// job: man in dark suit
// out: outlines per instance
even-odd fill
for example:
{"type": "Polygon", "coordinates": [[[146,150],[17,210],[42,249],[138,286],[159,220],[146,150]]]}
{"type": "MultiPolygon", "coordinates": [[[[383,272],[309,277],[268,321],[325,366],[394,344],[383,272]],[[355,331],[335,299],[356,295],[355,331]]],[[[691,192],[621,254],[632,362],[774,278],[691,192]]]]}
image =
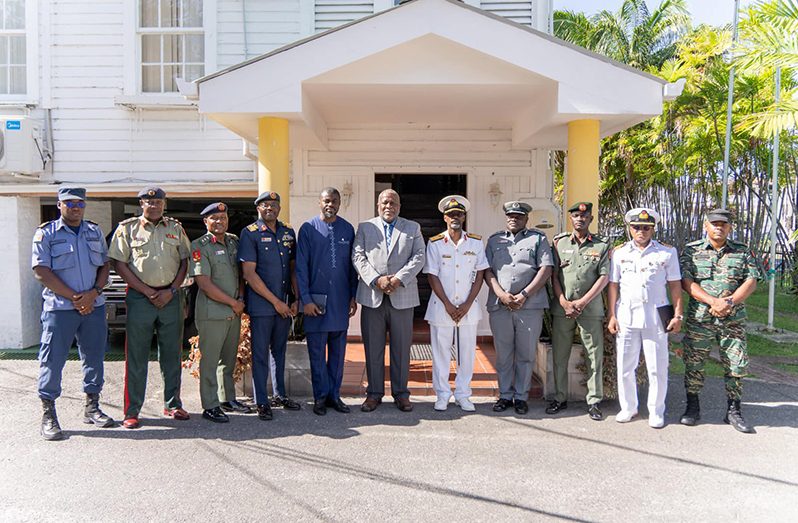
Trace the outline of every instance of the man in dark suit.
{"type": "Polygon", "coordinates": [[[377,200],[377,217],[359,224],[353,246],[352,260],[359,277],[356,300],[362,306],[361,319],[361,330],[365,348],[368,384],[367,397],[360,409],[366,413],[376,409],[381,402],[384,394],[384,356],[387,332],[390,331],[390,370],[391,390],[395,406],[406,413],[414,408],[409,399],[408,381],[413,319],[413,309],[420,304],[416,277],[423,267],[425,259],[425,246],[419,224],[399,217],[400,197],[394,190],[388,189],[381,192],[377,200]]]}

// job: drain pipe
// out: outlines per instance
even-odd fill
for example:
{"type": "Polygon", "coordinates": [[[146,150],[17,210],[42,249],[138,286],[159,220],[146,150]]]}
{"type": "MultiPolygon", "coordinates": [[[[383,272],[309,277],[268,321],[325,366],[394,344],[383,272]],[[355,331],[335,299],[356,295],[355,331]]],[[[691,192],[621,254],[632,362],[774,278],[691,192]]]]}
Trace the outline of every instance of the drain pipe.
{"type": "Polygon", "coordinates": [[[247,4],[246,0],[242,0],[242,22],[244,53],[244,60],[247,60],[249,57],[248,43],[247,20],[247,4]]]}

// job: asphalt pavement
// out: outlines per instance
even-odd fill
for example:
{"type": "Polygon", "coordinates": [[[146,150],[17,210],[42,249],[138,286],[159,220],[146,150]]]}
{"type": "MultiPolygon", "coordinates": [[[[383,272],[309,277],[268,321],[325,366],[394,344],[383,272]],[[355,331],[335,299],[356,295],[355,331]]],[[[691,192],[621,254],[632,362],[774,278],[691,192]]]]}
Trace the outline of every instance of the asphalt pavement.
{"type": "MultiPolygon", "coordinates": [[[[0,478],[1,520],[6,521],[305,521],[400,521],[423,520],[478,521],[560,520],[575,521],[796,521],[798,508],[798,387],[752,380],[746,382],[743,413],[757,428],[757,435],[740,434],[722,422],[725,405],[722,380],[710,378],[702,395],[702,421],[692,428],[677,424],[684,407],[681,375],[670,379],[665,429],[651,429],[644,416],[626,425],[614,422],[617,402],[604,403],[605,421],[590,421],[584,403],[573,403],[558,417],[546,416],[542,400],[531,401],[528,415],[492,413],[490,399],[478,400],[476,413],[464,413],[453,403],[444,414],[432,410],[433,398],[414,398],[415,411],[402,414],[389,401],[370,414],[357,409],[363,398],[344,398],[354,409],[348,416],[332,411],[322,418],[313,414],[308,399],[300,412],[275,411],[275,420],[264,423],[254,415],[233,415],[229,424],[217,425],[201,418],[197,381],[184,372],[183,399],[192,419],[177,421],[160,417],[162,383],[157,363],[150,363],[150,380],[140,430],[101,429],[83,424],[80,363],[69,361],[64,374],[64,394],[56,404],[67,440],[49,443],[39,438],[40,404],[36,394],[37,361],[0,361],[0,478]]],[[[121,420],[123,362],[107,362],[103,407],[109,415],[121,420]]]]}

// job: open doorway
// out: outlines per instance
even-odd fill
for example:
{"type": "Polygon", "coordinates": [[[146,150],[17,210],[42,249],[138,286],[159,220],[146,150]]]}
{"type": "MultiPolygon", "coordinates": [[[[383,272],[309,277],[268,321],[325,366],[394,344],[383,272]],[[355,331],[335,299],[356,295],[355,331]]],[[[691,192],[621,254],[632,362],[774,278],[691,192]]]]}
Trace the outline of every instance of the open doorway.
{"type": "MultiPolygon", "coordinates": [[[[389,188],[394,190],[400,195],[401,201],[400,215],[405,218],[419,223],[426,244],[429,238],[445,230],[446,226],[438,207],[438,202],[447,195],[456,194],[467,196],[467,176],[463,174],[400,174],[378,173],[375,177],[375,202],[377,196],[381,191],[389,188]]],[[[420,304],[415,311],[415,319],[423,319],[432,292],[426,275],[422,273],[418,277],[420,304]]]]}

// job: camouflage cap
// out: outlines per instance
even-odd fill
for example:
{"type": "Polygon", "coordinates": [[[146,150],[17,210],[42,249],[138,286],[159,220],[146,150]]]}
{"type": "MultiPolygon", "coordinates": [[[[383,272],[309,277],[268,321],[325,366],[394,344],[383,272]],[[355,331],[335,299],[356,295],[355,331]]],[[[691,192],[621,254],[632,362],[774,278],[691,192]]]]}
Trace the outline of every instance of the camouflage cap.
{"type": "Polygon", "coordinates": [[[706,221],[711,223],[714,222],[722,222],[731,223],[731,212],[725,209],[719,208],[711,210],[706,213],[706,221]]]}

